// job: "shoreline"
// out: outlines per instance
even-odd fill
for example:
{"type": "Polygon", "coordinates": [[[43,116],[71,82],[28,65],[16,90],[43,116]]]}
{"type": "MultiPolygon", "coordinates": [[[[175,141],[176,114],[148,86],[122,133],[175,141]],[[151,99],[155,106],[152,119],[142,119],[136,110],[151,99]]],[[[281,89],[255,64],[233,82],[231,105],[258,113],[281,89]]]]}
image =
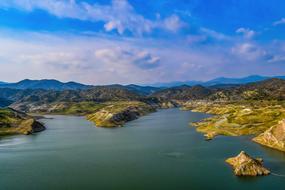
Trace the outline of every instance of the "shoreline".
{"type": "MultiPolygon", "coordinates": [[[[196,127],[196,131],[204,134],[205,140],[211,140],[217,136],[221,135],[226,136],[238,136],[251,135],[253,136],[252,141],[259,144],[281,151],[285,151],[284,147],[283,150],[279,148],[273,143],[272,145],[268,145],[268,142],[262,142],[255,139],[262,134],[274,126],[276,126],[279,122],[285,118],[285,110],[284,101],[276,102],[265,102],[261,101],[249,102],[221,102],[189,101],[184,104],[181,109],[184,110],[190,110],[194,112],[199,112],[204,113],[215,114],[211,117],[191,124],[192,126],[196,127]]],[[[280,140],[282,142],[277,142],[283,145],[281,137],[280,140]]]]}

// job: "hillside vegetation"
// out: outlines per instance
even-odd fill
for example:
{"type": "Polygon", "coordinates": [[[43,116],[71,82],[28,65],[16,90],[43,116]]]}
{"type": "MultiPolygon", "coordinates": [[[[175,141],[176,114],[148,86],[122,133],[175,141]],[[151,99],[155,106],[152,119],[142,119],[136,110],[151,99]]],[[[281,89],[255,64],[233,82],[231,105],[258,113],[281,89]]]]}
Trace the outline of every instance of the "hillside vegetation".
{"type": "Polygon", "coordinates": [[[7,108],[5,109],[0,109],[0,136],[10,135],[19,134],[31,134],[37,132],[43,131],[45,128],[42,124],[38,122],[32,117],[20,112],[16,111],[12,109],[7,108]]]}
{"type": "Polygon", "coordinates": [[[110,102],[106,103],[104,107],[100,109],[96,112],[92,114],[87,115],[87,119],[95,123],[96,126],[101,127],[114,127],[121,126],[126,122],[136,119],[141,116],[145,115],[151,112],[155,111],[155,108],[148,104],[142,102],[134,101],[127,101],[129,102],[123,101],[125,102],[110,102]]]}
{"type": "Polygon", "coordinates": [[[187,110],[191,110],[194,112],[201,112],[213,114],[214,116],[197,123],[192,124],[197,127],[197,131],[205,133],[206,138],[211,139],[215,136],[220,135],[236,136],[243,135],[257,135],[263,132],[272,126],[277,124],[281,120],[285,118],[285,102],[273,101],[245,101],[241,102],[188,102],[184,104],[183,109],[187,110]]]}

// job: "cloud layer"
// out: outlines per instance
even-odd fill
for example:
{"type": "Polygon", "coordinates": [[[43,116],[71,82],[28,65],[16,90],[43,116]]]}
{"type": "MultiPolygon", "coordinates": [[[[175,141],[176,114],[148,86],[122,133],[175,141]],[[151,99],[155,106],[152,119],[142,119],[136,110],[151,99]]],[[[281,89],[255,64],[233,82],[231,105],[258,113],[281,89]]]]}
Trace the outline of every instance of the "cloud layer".
{"type": "Polygon", "coordinates": [[[105,31],[109,32],[114,30],[123,35],[126,31],[136,35],[142,35],[146,33],[151,33],[154,29],[158,29],[165,30],[171,32],[176,32],[187,25],[175,14],[163,19],[159,18],[152,20],[147,19],[143,16],[137,13],[127,0],[112,0],[111,5],[90,4],[86,2],[77,2],[74,0],[6,0],[2,0],[0,3],[0,7],[5,8],[15,8],[29,12],[31,12],[37,9],[43,10],[57,17],[62,18],[66,18],[77,19],[85,21],[98,22],[104,22],[104,27],[105,31]]]}

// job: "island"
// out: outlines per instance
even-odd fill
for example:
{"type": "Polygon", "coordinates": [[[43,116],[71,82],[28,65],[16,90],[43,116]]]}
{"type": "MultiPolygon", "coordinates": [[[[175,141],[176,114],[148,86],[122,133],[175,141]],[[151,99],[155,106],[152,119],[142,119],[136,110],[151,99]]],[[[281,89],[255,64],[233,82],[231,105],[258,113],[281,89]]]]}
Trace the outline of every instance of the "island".
{"type": "Polygon", "coordinates": [[[259,176],[266,175],[270,174],[270,171],[263,166],[263,160],[260,158],[253,159],[255,158],[253,158],[243,151],[241,151],[240,154],[235,157],[229,158],[225,161],[233,167],[234,173],[235,175],[240,176],[259,176]]]}

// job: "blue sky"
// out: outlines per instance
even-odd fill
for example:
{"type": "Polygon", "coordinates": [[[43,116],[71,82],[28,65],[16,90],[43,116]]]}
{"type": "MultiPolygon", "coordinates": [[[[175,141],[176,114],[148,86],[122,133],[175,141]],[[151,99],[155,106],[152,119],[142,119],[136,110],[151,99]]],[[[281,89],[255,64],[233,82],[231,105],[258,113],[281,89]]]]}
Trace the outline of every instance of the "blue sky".
{"type": "Polygon", "coordinates": [[[144,84],[158,82],[196,80],[206,80],[221,76],[230,77],[240,77],[254,74],[265,75],[285,75],[285,2],[281,0],[270,1],[266,0],[144,0],[0,0],[0,7],[0,76],[2,81],[15,81],[27,78],[35,79],[48,78],[54,78],[65,81],[72,80],[91,84],[132,83],[144,84]]]}

